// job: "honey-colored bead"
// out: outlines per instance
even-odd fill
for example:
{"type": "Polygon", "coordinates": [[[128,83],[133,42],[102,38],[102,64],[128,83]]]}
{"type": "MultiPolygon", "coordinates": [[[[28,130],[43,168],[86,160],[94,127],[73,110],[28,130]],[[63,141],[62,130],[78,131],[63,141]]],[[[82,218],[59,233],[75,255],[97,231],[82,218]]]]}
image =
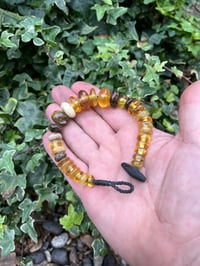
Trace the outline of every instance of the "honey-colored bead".
{"type": "Polygon", "coordinates": [[[117,107],[121,109],[125,108],[125,105],[128,98],[128,96],[124,95],[120,97],[117,102],[117,107]]]}
{"type": "Polygon", "coordinates": [[[152,127],[149,127],[145,125],[141,125],[139,128],[140,135],[141,134],[145,134],[143,133],[148,134],[150,135],[152,132],[152,127]]]}
{"type": "Polygon", "coordinates": [[[90,101],[91,108],[92,107],[96,107],[98,103],[97,99],[98,99],[96,92],[94,88],[93,87],[90,91],[89,97],[90,101]]]}
{"type": "Polygon", "coordinates": [[[80,90],[78,94],[79,102],[81,107],[81,111],[86,110],[90,108],[90,100],[87,92],[83,90],[80,90]]]}
{"type": "Polygon", "coordinates": [[[135,161],[139,162],[143,162],[144,160],[144,159],[143,155],[137,154],[137,152],[134,156],[134,161],[137,162],[135,161]]]}
{"type": "Polygon", "coordinates": [[[138,168],[142,168],[143,164],[143,162],[139,162],[134,160],[131,162],[132,166],[134,166],[138,168]]]}
{"type": "Polygon", "coordinates": [[[61,111],[56,110],[56,111],[53,112],[52,116],[52,120],[57,124],[61,126],[63,126],[67,124],[69,119],[65,113],[61,111]]]}
{"type": "Polygon", "coordinates": [[[99,95],[98,96],[98,104],[101,108],[105,108],[110,106],[110,98],[111,94],[109,89],[105,88],[102,88],[100,91],[99,95]]]}
{"type": "Polygon", "coordinates": [[[147,116],[143,118],[142,117],[141,121],[146,122],[151,122],[152,124],[152,118],[149,116],[147,116]]]}
{"type": "Polygon", "coordinates": [[[137,154],[142,156],[146,155],[147,151],[146,149],[141,148],[137,148],[136,151],[137,154]]]}
{"type": "Polygon", "coordinates": [[[143,105],[142,106],[139,100],[131,102],[128,108],[128,113],[133,115],[137,116],[139,112],[144,110],[145,109],[143,105]]]}
{"type": "Polygon", "coordinates": [[[94,181],[94,177],[91,175],[89,175],[88,178],[87,186],[89,187],[93,187],[94,186],[93,181],[94,181]]]}
{"type": "Polygon", "coordinates": [[[81,112],[81,108],[79,99],[74,98],[76,97],[70,96],[68,100],[71,106],[72,106],[76,113],[81,112]]]}
{"type": "Polygon", "coordinates": [[[56,155],[55,154],[57,153],[66,151],[65,150],[65,148],[64,143],[62,139],[58,139],[51,141],[49,144],[49,146],[51,150],[52,154],[56,155]]]}
{"type": "Polygon", "coordinates": [[[139,134],[138,138],[139,142],[149,144],[151,139],[151,135],[147,134],[140,134],[142,135],[139,134]]]}
{"type": "Polygon", "coordinates": [[[144,118],[149,116],[149,114],[147,110],[144,110],[144,106],[142,111],[141,109],[141,111],[137,113],[137,119],[140,120],[144,119],[144,118]]]}

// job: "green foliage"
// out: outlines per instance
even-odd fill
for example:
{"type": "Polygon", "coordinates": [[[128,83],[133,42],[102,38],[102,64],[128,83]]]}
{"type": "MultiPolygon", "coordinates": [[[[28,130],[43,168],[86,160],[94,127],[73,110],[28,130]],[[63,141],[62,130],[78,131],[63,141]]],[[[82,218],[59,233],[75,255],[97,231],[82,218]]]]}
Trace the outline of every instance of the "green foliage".
{"type": "MultiPolygon", "coordinates": [[[[66,202],[65,194],[68,186],[57,169],[50,161],[44,150],[41,140],[48,123],[44,113],[46,107],[51,101],[50,92],[53,86],[60,84],[70,86],[75,80],[83,80],[93,83],[99,87],[108,86],[111,90],[116,88],[121,92],[143,100],[153,117],[155,127],[174,133],[178,130],[177,116],[178,102],[180,95],[188,81],[198,79],[200,71],[199,62],[200,50],[199,15],[191,8],[199,3],[194,1],[191,6],[190,1],[150,0],[127,1],[123,0],[82,1],[76,0],[46,0],[28,1],[1,0],[0,5],[0,150],[0,209],[1,213],[0,222],[0,245],[3,256],[14,250],[14,240],[23,238],[24,234],[36,241],[37,233],[34,228],[35,223],[33,213],[45,213],[45,203],[54,210],[55,206],[66,202]]],[[[67,195],[68,213],[61,220],[70,231],[77,235],[83,232],[91,231],[98,240],[92,245],[97,255],[100,250],[104,252],[105,245],[90,222],[79,201],[69,191],[67,195]]]]}

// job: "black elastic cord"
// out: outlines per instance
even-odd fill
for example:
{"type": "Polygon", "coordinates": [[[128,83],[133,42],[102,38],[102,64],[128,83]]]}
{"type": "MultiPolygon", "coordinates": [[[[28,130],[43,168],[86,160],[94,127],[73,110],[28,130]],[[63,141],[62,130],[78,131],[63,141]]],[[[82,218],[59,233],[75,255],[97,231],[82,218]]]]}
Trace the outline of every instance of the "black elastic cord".
{"type": "Polygon", "coordinates": [[[95,185],[106,186],[110,186],[112,187],[117,191],[121,193],[125,193],[127,194],[133,192],[134,188],[134,187],[131,183],[124,181],[116,181],[100,180],[94,180],[93,183],[95,185]],[[123,189],[119,187],[121,186],[126,186],[130,188],[127,189],[123,189]]]}

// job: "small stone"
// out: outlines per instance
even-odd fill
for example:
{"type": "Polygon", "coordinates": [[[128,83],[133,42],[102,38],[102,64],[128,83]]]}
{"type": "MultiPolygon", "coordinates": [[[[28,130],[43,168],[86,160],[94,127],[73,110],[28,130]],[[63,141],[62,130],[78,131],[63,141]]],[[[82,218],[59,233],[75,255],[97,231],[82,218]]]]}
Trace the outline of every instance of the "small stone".
{"type": "Polygon", "coordinates": [[[92,244],[93,240],[94,239],[90,236],[92,235],[86,234],[85,235],[81,235],[80,239],[81,241],[82,242],[88,247],[90,248],[92,244]]]}
{"type": "Polygon", "coordinates": [[[83,257],[82,265],[85,266],[93,266],[93,264],[90,258],[86,257],[84,259],[83,257]]]}
{"type": "Polygon", "coordinates": [[[95,258],[94,256],[94,261],[93,265],[96,266],[102,266],[103,261],[103,257],[101,256],[96,256],[95,258]]]}
{"type": "Polygon", "coordinates": [[[60,248],[64,247],[67,242],[69,237],[67,233],[63,233],[57,236],[53,237],[51,243],[52,247],[56,248],[60,248]]]}
{"type": "Polygon", "coordinates": [[[53,249],[51,256],[52,256],[52,262],[53,262],[60,265],[66,265],[68,262],[68,256],[67,252],[64,248],[58,249],[60,248],[57,248],[53,249]]]}
{"type": "Polygon", "coordinates": [[[46,250],[44,251],[46,258],[47,262],[51,262],[51,255],[49,251],[50,250],[46,250]]]}
{"type": "Polygon", "coordinates": [[[116,258],[111,254],[109,254],[105,256],[103,260],[102,266],[108,266],[117,265],[118,264],[116,258]]]}
{"type": "Polygon", "coordinates": [[[44,252],[43,252],[39,250],[39,251],[34,252],[30,254],[30,258],[31,257],[34,264],[38,264],[44,261],[45,261],[46,257],[45,259],[45,255],[44,252]]]}
{"type": "Polygon", "coordinates": [[[70,262],[76,265],[77,265],[78,261],[77,252],[76,254],[76,249],[74,248],[72,248],[69,254],[69,258],[70,262]]]}
{"type": "Polygon", "coordinates": [[[42,240],[39,240],[38,243],[35,244],[35,243],[32,245],[30,245],[30,253],[33,253],[41,249],[42,245],[42,240]]]}
{"type": "Polygon", "coordinates": [[[84,249],[84,244],[79,238],[77,241],[77,249],[80,250],[80,251],[84,249]]]}
{"type": "Polygon", "coordinates": [[[55,235],[56,235],[60,234],[63,230],[62,226],[58,223],[60,222],[52,221],[45,221],[42,225],[43,228],[49,232],[55,235]]]}

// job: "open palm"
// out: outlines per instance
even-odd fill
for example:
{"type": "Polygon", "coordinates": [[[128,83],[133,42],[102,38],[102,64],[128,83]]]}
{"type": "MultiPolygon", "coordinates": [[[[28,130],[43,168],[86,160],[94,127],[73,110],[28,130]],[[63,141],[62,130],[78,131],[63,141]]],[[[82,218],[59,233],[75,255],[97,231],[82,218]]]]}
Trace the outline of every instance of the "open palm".
{"type": "MultiPolygon", "coordinates": [[[[98,186],[91,189],[69,181],[74,189],[81,199],[88,214],[103,236],[113,248],[117,252],[131,265],[137,266],[200,265],[199,247],[200,243],[200,165],[200,82],[196,82],[186,89],[180,100],[179,120],[180,130],[176,137],[154,129],[151,143],[146,157],[143,171],[147,179],[146,183],[141,183],[129,177],[121,167],[121,161],[130,163],[136,142],[137,132],[137,122],[124,110],[110,108],[104,109],[98,108],[81,113],[63,129],[63,137],[68,148],[67,153],[83,171],[91,173],[97,179],[120,180],[132,182],[136,188],[132,194],[120,194],[111,188],[98,186]]],[[[71,89],[61,86],[54,87],[52,94],[55,102],[48,106],[46,114],[50,118],[53,111],[59,109],[60,102],[67,101],[69,96],[75,94],[80,90],[88,91],[95,86],[82,82],[76,82],[71,89]]],[[[46,149],[51,157],[47,137],[49,133],[46,133],[43,140],[46,149]]]]}

